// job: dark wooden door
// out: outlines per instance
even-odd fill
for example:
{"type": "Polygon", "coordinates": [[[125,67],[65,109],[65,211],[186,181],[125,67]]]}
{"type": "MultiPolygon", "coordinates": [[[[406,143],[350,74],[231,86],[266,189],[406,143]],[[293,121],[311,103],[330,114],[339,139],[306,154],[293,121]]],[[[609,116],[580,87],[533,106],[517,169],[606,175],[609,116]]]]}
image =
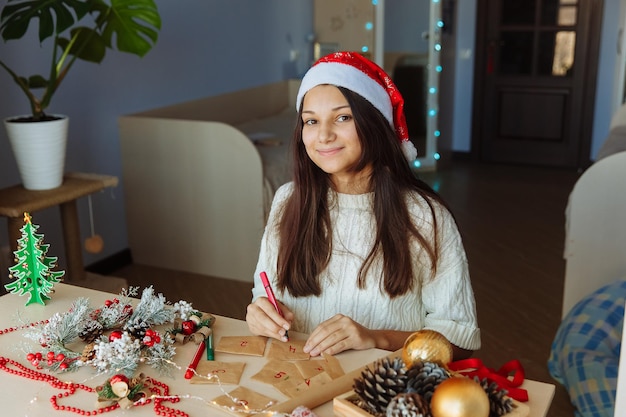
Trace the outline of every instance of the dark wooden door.
{"type": "Polygon", "coordinates": [[[477,26],[477,38],[472,149],[483,161],[569,167],[587,165],[589,157],[602,8],[602,0],[479,0],[477,26]]]}

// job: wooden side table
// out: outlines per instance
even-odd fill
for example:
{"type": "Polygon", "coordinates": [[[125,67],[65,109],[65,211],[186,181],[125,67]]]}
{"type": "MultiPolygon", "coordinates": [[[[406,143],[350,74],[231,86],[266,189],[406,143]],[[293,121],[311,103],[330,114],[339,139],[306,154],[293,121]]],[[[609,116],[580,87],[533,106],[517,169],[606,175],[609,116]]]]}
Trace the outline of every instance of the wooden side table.
{"type": "Polygon", "coordinates": [[[8,217],[8,229],[9,241],[12,251],[17,250],[17,241],[21,236],[20,230],[24,223],[24,212],[31,213],[58,205],[60,209],[63,230],[65,251],[67,268],[65,278],[66,282],[77,282],[85,280],[85,273],[82,255],[82,248],[76,200],[81,197],[100,191],[107,187],[117,186],[118,182],[117,177],[101,175],[80,173],[67,173],[61,186],[50,190],[27,190],[21,184],[5,188],[0,190],[0,216],[8,217]]]}

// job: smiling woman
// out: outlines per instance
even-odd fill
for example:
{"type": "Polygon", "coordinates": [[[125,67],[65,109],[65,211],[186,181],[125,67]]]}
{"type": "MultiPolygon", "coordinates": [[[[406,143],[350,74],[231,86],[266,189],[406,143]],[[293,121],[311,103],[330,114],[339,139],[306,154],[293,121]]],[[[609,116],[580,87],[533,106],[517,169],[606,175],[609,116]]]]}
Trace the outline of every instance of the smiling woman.
{"type": "Polygon", "coordinates": [[[350,194],[356,194],[367,191],[371,165],[361,170],[354,169],[361,158],[362,150],[351,109],[346,98],[337,87],[330,85],[320,85],[311,89],[304,98],[302,114],[303,120],[302,139],[307,153],[313,162],[325,172],[329,174],[335,188],[339,192],[350,194]]]}
{"type": "Polygon", "coordinates": [[[480,335],[476,320],[475,304],[464,250],[456,224],[444,201],[429,187],[414,176],[410,166],[418,154],[408,136],[401,93],[384,70],[360,54],[349,52],[337,52],[320,58],[304,76],[297,97],[298,118],[292,143],[294,179],[276,192],[263,238],[255,277],[266,271],[277,296],[283,316],[278,314],[266,297],[262,282],[257,277],[246,319],[252,333],[283,340],[287,329],[311,334],[303,350],[311,355],[334,354],[347,350],[375,348],[400,350],[409,334],[424,328],[440,331],[454,346],[455,359],[464,357],[480,346],[480,335]]]}

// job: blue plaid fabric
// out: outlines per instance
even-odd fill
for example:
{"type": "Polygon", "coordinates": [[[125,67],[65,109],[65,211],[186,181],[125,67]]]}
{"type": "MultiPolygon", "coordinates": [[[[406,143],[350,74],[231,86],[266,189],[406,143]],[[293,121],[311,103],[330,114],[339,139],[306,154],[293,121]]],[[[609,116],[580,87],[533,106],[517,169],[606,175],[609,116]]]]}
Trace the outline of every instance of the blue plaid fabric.
{"type": "Polygon", "coordinates": [[[613,417],[615,401],[622,331],[624,322],[624,305],[626,298],[626,280],[622,279],[601,288],[578,302],[563,320],[555,336],[548,361],[550,375],[567,389],[577,417],[613,417]]]}

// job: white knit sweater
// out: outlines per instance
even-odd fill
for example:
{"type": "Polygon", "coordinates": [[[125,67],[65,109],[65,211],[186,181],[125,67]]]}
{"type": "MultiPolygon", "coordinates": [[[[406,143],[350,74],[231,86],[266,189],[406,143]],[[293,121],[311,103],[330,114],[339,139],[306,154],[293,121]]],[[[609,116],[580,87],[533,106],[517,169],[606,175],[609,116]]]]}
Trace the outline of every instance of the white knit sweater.
{"type": "MultiPolygon", "coordinates": [[[[468,271],[466,256],[458,230],[450,213],[444,207],[436,206],[441,251],[436,277],[430,278],[429,261],[416,242],[412,247],[415,273],[425,272],[426,283],[412,292],[393,299],[380,290],[381,265],[378,261],[368,271],[366,289],[357,289],[357,276],[361,265],[371,248],[375,233],[373,227],[375,220],[372,210],[373,193],[353,195],[330,192],[331,222],[333,233],[333,249],[329,265],[320,276],[323,291],[321,296],[293,297],[287,292],[281,293],[277,291],[275,281],[278,244],[276,226],[280,209],[291,192],[294,183],[287,183],[277,190],[262,241],[256,270],[252,301],[266,294],[259,277],[261,270],[266,272],[279,300],[294,312],[295,318],[291,328],[295,331],[310,333],[320,323],[339,313],[346,315],[367,328],[412,331],[426,328],[438,331],[448,338],[451,343],[464,349],[477,350],[480,346],[480,332],[477,326],[475,302],[468,271]]],[[[406,197],[409,209],[415,223],[425,236],[432,235],[432,217],[424,200],[418,194],[406,197]]]]}

